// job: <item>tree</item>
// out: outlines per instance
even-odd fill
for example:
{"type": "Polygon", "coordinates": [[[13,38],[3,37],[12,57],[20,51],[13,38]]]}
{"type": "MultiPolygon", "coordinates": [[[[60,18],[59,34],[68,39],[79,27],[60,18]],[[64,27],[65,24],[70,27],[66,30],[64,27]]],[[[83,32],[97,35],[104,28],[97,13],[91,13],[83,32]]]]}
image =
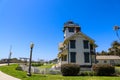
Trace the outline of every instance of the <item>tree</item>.
{"type": "Polygon", "coordinates": [[[102,51],[101,54],[102,55],[107,55],[107,52],[106,51],[102,51]]]}
{"type": "Polygon", "coordinates": [[[49,63],[57,63],[58,62],[58,58],[56,58],[54,59],[49,61],[49,63]]]}
{"type": "Polygon", "coordinates": [[[120,43],[118,41],[114,41],[111,45],[111,48],[107,49],[109,50],[109,54],[114,55],[119,55],[120,57],[120,43]]]}

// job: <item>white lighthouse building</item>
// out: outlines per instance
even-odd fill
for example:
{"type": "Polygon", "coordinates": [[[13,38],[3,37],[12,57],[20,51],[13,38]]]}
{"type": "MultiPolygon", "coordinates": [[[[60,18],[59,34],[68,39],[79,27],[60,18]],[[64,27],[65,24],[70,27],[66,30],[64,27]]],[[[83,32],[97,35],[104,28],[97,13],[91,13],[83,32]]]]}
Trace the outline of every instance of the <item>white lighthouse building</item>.
{"type": "Polygon", "coordinates": [[[58,59],[59,59],[58,63],[59,67],[61,64],[70,63],[74,63],[79,64],[81,67],[86,68],[90,68],[94,63],[95,65],[96,60],[95,47],[96,49],[95,41],[93,39],[86,35],[82,32],[81,31],[81,27],[77,24],[72,21],[69,21],[65,23],[64,26],[63,33],[64,31],[64,41],[60,43],[59,44],[59,48],[58,59]]]}

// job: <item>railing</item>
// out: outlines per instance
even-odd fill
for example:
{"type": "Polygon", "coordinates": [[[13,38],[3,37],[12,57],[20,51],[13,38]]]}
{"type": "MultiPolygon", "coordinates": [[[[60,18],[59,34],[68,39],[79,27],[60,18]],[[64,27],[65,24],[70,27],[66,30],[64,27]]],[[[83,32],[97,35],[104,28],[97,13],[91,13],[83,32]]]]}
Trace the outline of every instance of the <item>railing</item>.
{"type": "Polygon", "coordinates": [[[60,51],[59,53],[61,53],[69,48],[66,46],[61,50],[60,51]]]}
{"type": "Polygon", "coordinates": [[[69,62],[66,61],[61,61],[61,64],[65,64],[69,62]]]}

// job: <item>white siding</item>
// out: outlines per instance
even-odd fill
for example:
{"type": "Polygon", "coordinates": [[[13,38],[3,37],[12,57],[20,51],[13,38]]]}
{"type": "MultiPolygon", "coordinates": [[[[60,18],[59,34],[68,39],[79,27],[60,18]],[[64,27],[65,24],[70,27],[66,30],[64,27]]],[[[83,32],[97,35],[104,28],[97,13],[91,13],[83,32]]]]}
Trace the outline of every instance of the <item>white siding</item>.
{"type": "Polygon", "coordinates": [[[64,33],[64,35],[65,39],[69,37],[75,33],[76,32],[69,32],[68,28],[67,27],[64,33]]]}
{"type": "Polygon", "coordinates": [[[76,63],[82,65],[91,65],[91,56],[89,54],[89,60],[90,58],[89,62],[90,61],[89,63],[85,63],[84,60],[84,52],[89,52],[90,54],[90,47],[89,45],[89,49],[84,49],[83,42],[83,40],[86,40],[81,36],[80,35],[74,39],[72,40],[76,40],[76,48],[74,49],[70,49],[70,44],[69,47],[69,53],[72,52],[76,52],[76,63]]]}

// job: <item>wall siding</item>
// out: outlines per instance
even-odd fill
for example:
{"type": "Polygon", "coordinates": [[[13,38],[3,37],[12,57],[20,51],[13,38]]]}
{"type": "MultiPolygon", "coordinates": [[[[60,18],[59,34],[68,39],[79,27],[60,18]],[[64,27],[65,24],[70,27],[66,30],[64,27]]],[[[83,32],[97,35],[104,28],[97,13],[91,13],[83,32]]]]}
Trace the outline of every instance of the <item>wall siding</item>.
{"type": "Polygon", "coordinates": [[[84,60],[84,52],[89,52],[90,54],[90,46],[89,44],[89,49],[84,49],[83,42],[83,40],[86,40],[81,36],[79,34],[79,36],[73,39],[74,40],[76,40],[76,48],[75,49],[71,49],[69,45],[69,52],[76,52],[76,63],[82,65],[91,65],[91,56],[89,54],[89,60],[90,58],[89,62],[90,61],[89,63],[85,63],[84,60]]]}

